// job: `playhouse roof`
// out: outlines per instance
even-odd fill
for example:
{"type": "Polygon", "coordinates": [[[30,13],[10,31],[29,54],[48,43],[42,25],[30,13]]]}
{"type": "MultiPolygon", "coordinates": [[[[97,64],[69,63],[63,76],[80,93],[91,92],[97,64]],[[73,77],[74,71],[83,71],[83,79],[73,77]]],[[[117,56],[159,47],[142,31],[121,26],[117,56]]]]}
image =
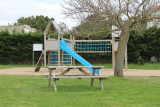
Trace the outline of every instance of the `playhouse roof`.
{"type": "Polygon", "coordinates": [[[59,35],[63,35],[63,33],[60,28],[56,22],[51,20],[51,22],[50,20],[44,32],[44,34],[45,32],[47,36],[50,32],[52,28],[53,30],[53,28],[57,31],[59,35]]]}

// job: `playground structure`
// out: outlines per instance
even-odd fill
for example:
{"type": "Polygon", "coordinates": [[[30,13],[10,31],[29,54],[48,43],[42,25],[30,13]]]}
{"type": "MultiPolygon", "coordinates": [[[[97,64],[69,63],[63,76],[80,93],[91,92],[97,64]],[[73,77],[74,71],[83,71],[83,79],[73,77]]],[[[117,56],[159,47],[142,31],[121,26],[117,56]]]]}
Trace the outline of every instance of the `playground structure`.
{"type": "MultiPolygon", "coordinates": [[[[46,68],[48,62],[48,66],[55,65],[61,66],[66,65],[75,65],[75,59],[83,65],[86,66],[91,66],[91,64],[85,60],[86,61],[82,61],[76,58],[78,57],[80,56],[76,53],[112,53],[112,65],[114,70],[115,64],[115,57],[117,52],[118,44],[118,36],[115,36],[113,33],[112,40],[75,40],[73,36],[70,36],[70,39],[67,39],[63,38],[63,33],[55,21],[50,21],[46,28],[44,32],[44,49],[40,57],[36,66],[35,72],[39,71],[42,64],[44,61],[44,65],[46,68]],[[57,37],[52,37],[52,35],[50,35],[55,33],[59,34],[58,35],[57,37]],[[69,52],[71,53],[69,55],[67,51],[68,49],[69,47],[69,51],[73,50],[73,52],[69,52]],[[66,48],[64,48],[65,46],[66,48]],[[65,49],[67,48],[67,50],[65,49]],[[48,58],[47,57],[48,54],[48,58]],[[48,61],[46,60],[48,59],[48,61]],[[73,57],[74,56],[76,57],[73,57]]],[[[126,48],[125,57],[125,70],[127,70],[127,50],[126,48]]]]}
{"type": "Polygon", "coordinates": [[[116,50],[118,46],[118,42],[116,42],[113,36],[112,40],[74,40],[74,37],[70,36],[70,39],[67,39],[63,38],[63,33],[59,27],[55,22],[51,21],[50,21],[46,28],[44,32],[44,48],[36,66],[35,72],[39,71],[41,66],[44,60],[44,65],[46,69],[47,67],[49,71],[49,75],[42,75],[49,79],[48,84],[49,87],[51,79],[53,79],[54,86],[54,90],[57,91],[56,81],[62,78],[79,78],[77,79],[86,78],[91,78],[91,86],[93,86],[93,83],[94,79],[99,79],[100,87],[103,91],[103,87],[102,80],[107,78],[107,76],[101,76],[101,68],[104,66],[94,66],[86,60],[79,55],[78,53],[104,53],[111,52],[115,54],[112,54],[113,58],[113,69],[115,65],[115,60],[116,50]],[[66,73],[70,72],[71,69],[77,69],[83,74],[79,75],[69,75],[66,73]],[[84,66],[75,66],[75,62],[75,59],[83,65],[84,66]],[[57,75],[55,74],[55,70],[57,69],[61,70],[61,73],[57,75]],[[81,68],[87,68],[92,72],[90,73],[89,73],[81,68]],[[52,34],[56,34],[57,32],[58,36],[56,37],[52,34]],[[47,64],[47,54],[48,56],[48,67],[47,64]],[[63,71],[63,68],[67,68],[67,69],[63,71]],[[69,66],[63,66],[65,65],[71,65],[69,66]],[[53,66],[53,65],[57,65],[58,66],[53,66]],[[73,65],[74,65],[74,66],[70,66],[73,65]]]}

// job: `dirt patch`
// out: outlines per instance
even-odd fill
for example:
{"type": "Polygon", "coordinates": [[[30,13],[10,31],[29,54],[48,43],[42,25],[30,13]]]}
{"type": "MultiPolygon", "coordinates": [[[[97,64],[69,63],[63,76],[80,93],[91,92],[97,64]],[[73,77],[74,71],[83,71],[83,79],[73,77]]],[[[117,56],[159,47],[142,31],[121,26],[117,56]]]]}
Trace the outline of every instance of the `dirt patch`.
{"type": "MultiPolygon", "coordinates": [[[[25,67],[27,68],[22,67],[24,68],[16,68],[4,69],[0,70],[0,75],[37,75],[48,74],[48,70],[47,72],[48,69],[46,69],[46,72],[44,68],[40,68],[42,69],[38,72],[34,72],[34,69],[36,68],[30,67],[31,68],[25,67]]],[[[124,69],[124,76],[131,77],[129,76],[134,77],[141,77],[156,76],[160,76],[160,70],[148,70],[132,69],[128,69],[126,72],[124,69]]],[[[102,69],[101,75],[102,73],[102,75],[113,76],[114,74],[114,73],[112,69],[102,69]]],[[[69,74],[80,74],[82,73],[77,70],[74,70],[74,69],[70,71],[69,74]]],[[[61,72],[57,70],[56,73],[57,74],[61,73],[61,72]]],[[[89,73],[91,72],[87,69],[84,69],[89,73]]]]}

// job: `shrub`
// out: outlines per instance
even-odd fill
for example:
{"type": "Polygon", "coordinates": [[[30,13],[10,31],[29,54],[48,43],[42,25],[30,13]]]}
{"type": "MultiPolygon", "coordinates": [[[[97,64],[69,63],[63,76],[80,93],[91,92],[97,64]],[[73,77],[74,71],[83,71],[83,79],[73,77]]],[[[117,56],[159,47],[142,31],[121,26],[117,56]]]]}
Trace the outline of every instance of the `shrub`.
{"type": "Polygon", "coordinates": [[[138,58],[138,62],[136,62],[140,65],[144,65],[144,60],[140,55],[138,58]]]}
{"type": "MultiPolygon", "coordinates": [[[[14,64],[31,63],[32,61],[32,44],[35,43],[43,43],[43,34],[37,33],[20,34],[9,34],[6,32],[0,32],[0,64],[14,64]]],[[[38,60],[40,52],[35,52],[35,61],[38,60]]]]}

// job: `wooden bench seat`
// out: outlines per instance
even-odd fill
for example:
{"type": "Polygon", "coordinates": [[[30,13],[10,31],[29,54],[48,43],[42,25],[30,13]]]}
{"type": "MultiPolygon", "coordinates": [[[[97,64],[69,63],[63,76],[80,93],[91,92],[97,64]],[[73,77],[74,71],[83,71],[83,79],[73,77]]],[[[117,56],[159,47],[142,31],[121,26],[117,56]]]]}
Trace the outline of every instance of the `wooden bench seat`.
{"type": "Polygon", "coordinates": [[[102,79],[106,79],[108,77],[106,76],[97,76],[99,75],[95,76],[97,75],[94,76],[90,75],[92,76],[82,75],[62,75],[64,76],[55,75],[55,76],[54,78],[51,74],[51,76],[47,75],[41,75],[44,76],[47,78],[55,79],[66,78],[89,78],[102,79]]]}

